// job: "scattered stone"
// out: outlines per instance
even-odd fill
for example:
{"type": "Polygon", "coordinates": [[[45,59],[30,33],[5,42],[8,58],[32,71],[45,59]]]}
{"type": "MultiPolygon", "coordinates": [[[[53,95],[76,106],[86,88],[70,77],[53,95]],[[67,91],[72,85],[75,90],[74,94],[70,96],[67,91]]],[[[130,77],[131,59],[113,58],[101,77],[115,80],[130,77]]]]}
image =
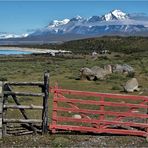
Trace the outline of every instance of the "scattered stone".
{"type": "Polygon", "coordinates": [[[104,79],[105,75],[106,75],[106,71],[104,69],[97,66],[95,66],[91,68],[92,72],[93,72],[96,79],[104,79]]]}
{"type": "Polygon", "coordinates": [[[138,93],[140,94],[139,95],[143,94],[145,92],[142,91],[138,93]]]}
{"type": "Polygon", "coordinates": [[[74,114],[72,117],[76,119],[81,119],[82,118],[81,115],[77,114],[74,114]]]}
{"type": "Polygon", "coordinates": [[[93,66],[95,67],[89,68],[85,67],[80,69],[81,74],[80,78],[81,76],[81,79],[94,80],[101,79],[101,80],[105,78],[105,76],[112,73],[112,70],[111,65],[106,65],[104,68],[104,69],[98,66],[93,66]]]}
{"type": "Polygon", "coordinates": [[[113,73],[117,73],[115,72],[119,73],[130,74],[128,75],[134,74],[134,70],[133,67],[129,66],[131,65],[126,64],[120,65],[122,64],[116,64],[114,65],[113,65],[112,69],[113,73]]]}
{"type": "Polygon", "coordinates": [[[94,80],[95,76],[95,75],[92,70],[86,67],[80,69],[81,74],[80,78],[81,76],[81,79],[94,80]]]}
{"type": "Polygon", "coordinates": [[[124,91],[129,92],[139,91],[140,89],[138,87],[138,82],[136,78],[131,78],[133,79],[128,80],[124,86],[123,85],[124,91]]]}
{"type": "Polygon", "coordinates": [[[133,77],[135,72],[134,71],[133,67],[130,66],[126,64],[120,65],[122,64],[117,64],[113,65],[107,64],[109,65],[105,65],[104,68],[102,68],[98,66],[94,66],[91,68],[89,68],[85,67],[80,69],[81,74],[80,77],[82,79],[92,80],[96,80],[100,79],[101,80],[105,79],[106,76],[112,73],[122,73],[127,74],[132,77],[133,77]]]}
{"type": "Polygon", "coordinates": [[[112,73],[112,65],[105,65],[104,67],[104,71],[105,69],[107,73],[110,74],[112,73]]]}

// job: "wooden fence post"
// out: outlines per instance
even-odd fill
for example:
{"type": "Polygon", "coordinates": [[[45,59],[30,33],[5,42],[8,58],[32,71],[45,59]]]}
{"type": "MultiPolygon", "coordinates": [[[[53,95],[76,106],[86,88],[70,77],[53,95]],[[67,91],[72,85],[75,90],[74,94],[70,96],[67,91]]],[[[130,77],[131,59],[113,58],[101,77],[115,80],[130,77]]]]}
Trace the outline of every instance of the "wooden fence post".
{"type": "Polygon", "coordinates": [[[48,105],[49,91],[49,72],[45,72],[44,75],[44,85],[42,91],[44,92],[43,103],[42,120],[42,133],[46,134],[48,131],[48,105]]]}
{"type": "Polygon", "coordinates": [[[3,120],[2,117],[3,119],[3,83],[4,82],[0,81],[0,140],[2,138],[3,134],[2,130],[3,126],[2,124],[3,120]]]}

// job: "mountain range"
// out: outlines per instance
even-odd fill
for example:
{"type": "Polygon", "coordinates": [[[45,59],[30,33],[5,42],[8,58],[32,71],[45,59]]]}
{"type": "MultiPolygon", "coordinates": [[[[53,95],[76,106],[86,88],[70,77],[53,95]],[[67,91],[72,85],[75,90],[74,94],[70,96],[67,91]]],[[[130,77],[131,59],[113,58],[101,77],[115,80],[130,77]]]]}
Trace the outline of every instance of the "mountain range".
{"type": "MultiPolygon", "coordinates": [[[[44,28],[38,29],[28,35],[24,36],[19,36],[19,37],[10,35],[12,36],[8,37],[7,36],[7,40],[11,40],[15,38],[15,40],[19,38],[20,39],[26,41],[26,40],[33,41],[61,41],[77,39],[82,38],[95,37],[100,36],[109,35],[136,36],[138,35],[143,36],[148,36],[148,20],[141,20],[138,14],[138,18],[132,15],[126,13],[120,10],[116,9],[117,10],[113,10],[106,14],[101,16],[94,16],[87,18],[86,18],[79,16],[69,19],[58,20],[54,20],[52,21],[46,26],[44,28]]],[[[0,34],[0,39],[4,38],[6,39],[4,35],[3,38],[0,34]]]]}

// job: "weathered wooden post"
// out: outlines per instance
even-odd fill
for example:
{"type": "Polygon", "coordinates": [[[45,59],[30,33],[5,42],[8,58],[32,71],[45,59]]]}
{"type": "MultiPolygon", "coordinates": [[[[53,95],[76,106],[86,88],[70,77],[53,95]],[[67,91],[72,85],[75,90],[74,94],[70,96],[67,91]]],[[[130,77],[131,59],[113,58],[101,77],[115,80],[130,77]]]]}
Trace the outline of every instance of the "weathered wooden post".
{"type": "Polygon", "coordinates": [[[2,138],[2,126],[3,118],[2,120],[3,116],[3,83],[4,82],[0,81],[0,138],[2,138]]]}
{"type": "Polygon", "coordinates": [[[49,72],[45,72],[44,75],[44,85],[42,89],[43,93],[44,91],[43,104],[42,119],[42,133],[46,134],[48,131],[48,105],[49,91],[49,72]]]}
{"type": "MultiPolygon", "coordinates": [[[[146,140],[148,143],[148,128],[146,128],[147,133],[146,140]]],[[[147,116],[148,114],[148,108],[147,106],[146,110],[147,116]]],[[[148,118],[146,118],[146,124],[148,124],[148,118]]],[[[146,104],[148,107],[148,102],[146,104]]]]}

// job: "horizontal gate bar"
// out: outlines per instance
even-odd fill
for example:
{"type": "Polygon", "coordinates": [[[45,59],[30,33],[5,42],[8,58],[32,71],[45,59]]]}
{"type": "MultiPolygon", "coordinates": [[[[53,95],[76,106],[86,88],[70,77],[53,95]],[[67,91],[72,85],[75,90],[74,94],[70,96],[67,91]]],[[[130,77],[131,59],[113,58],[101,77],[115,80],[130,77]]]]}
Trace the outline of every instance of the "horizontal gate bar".
{"type": "Polygon", "coordinates": [[[102,120],[92,119],[82,119],[84,118],[80,119],[76,119],[71,117],[65,117],[59,116],[54,118],[53,116],[53,120],[56,120],[60,122],[75,122],[84,123],[97,124],[101,124],[99,123],[103,124],[107,125],[105,124],[110,125],[120,125],[131,126],[136,127],[147,128],[148,126],[148,124],[146,123],[139,123],[129,122],[115,121],[102,120]]]}
{"type": "Polygon", "coordinates": [[[4,105],[4,108],[8,108],[17,109],[43,109],[43,106],[29,105],[31,106],[19,105],[4,105]]]}
{"type": "Polygon", "coordinates": [[[99,133],[106,133],[115,134],[130,135],[136,135],[143,136],[147,136],[147,133],[143,131],[134,130],[130,130],[116,129],[108,129],[98,128],[88,127],[80,126],[64,125],[53,125],[55,126],[49,125],[49,128],[50,130],[55,129],[67,130],[74,131],[82,131],[86,132],[99,133]]]}
{"type": "Polygon", "coordinates": [[[43,98],[44,94],[45,93],[33,93],[29,92],[31,93],[27,92],[14,92],[8,91],[4,91],[4,94],[7,95],[12,95],[25,96],[42,96],[43,98]]]}
{"type": "Polygon", "coordinates": [[[81,131],[85,132],[98,133],[105,133],[114,134],[129,135],[134,135],[138,136],[137,135],[141,136],[145,136],[146,138],[147,134],[147,133],[143,131],[134,130],[130,130],[116,129],[106,129],[100,128],[102,129],[89,127],[79,126],[63,125],[58,125],[54,126],[50,125],[49,128],[50,130],[55,129],[67,130],[74,131],[81,131]]]}
{"type": "Polygon", "coordinates": [[[114,99],[115,98],[121,99],[125,99],[140,100],[144,100],[148,101],[148,96],[136,96],[132,95],[118,94],[104,93],[91,92],[79,91],[73,90],[59,89],[51,89],[52,92],[62,93],[66,94],[77,95],[86,96],[101,97],[110,98],[114,99]]]}
{"type": "Polygon", "coordinates": [[[84,109],[78,109],[70,108],[58,107],[54,107],[53,110],[56,111],[61,111],[68,112],[69,111],[79,113],[95,114],[112,115],[115,116],[132,117],[145,118],[148,118],[148,115],[146,114],[134,113],[130,112],[132,113],[128,112],[121,112],[107,111],[94,110],[84,109]]]}
{"type": "Polygon", "coordinates": [[[54,98],[54,101],[62,102],[73,103],[87,104],[92,105],[101,105],[110,106],[121,107],[125,107],[140,108],[148,108],[148,105],[141,104],[137,104],[125,103],[112,102],[106,101],[99,101],[89,100],[75,99],[61,98],[54,98]]]}
{"type": "Polygon", "coordinates": [[[5,82],[5,84],[19,86],[25,86],[23,85],[32,86],[41,86],[45,84],[42,82],[5,82]]]}
{"type": "Polygon", "coordinates": [[[41,123],[42,121],[43,120],[35,119],[4,119],[3,123],[4,122],[9,123],[41,123]]]}

